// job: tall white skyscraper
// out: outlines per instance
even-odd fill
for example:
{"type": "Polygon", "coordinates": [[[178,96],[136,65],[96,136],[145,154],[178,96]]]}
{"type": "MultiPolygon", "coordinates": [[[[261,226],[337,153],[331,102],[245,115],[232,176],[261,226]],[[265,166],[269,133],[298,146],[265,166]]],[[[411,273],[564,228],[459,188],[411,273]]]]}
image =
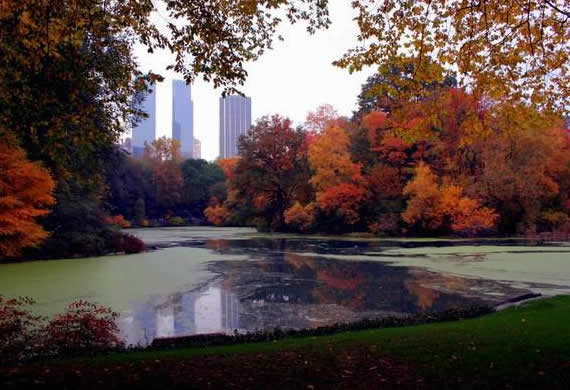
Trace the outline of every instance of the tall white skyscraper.
{"type": "Polygon", "coordinates": [[[196,159],[201,159],[201,142],[199,139],[195,138],[194,139],[194,151],[193,158],[196,159]]]}
{"type": "Polygon", "coordinates": [[[151,92],[146,95],[141,105],[140,109],[145,112],[148,116],[147,118],[143,118],[133,129],[132,134],[132,144],[133,156],[138,158],[142,157],[144,151],[145,143],[150,144],[155,140],[156,136],[156,86],[154,83],[151,87],[151,92]]]}
{"type": "Polygon", "coordinates": [[[194,150],[193,123],[193,102],[191,96],[191,87],[182,80],[173,80],[172,85],[172,138],[177,139],[180,143],[182,156],[185,158],[192,158],[194,150]]]}
{"type": "Polygon", "coordinates": [[[246,135],[251,126],[251,98],[234,95],[219,99],[219,140],[220,158],[227,158],[232,157],[238,154],[238,140],[241,135],[246,135]]]}

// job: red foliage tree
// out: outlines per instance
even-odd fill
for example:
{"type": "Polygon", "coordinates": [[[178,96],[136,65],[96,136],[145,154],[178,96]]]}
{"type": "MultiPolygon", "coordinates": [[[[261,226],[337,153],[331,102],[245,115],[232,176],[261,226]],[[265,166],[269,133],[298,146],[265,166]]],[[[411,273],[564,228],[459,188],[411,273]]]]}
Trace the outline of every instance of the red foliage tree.
{"type": "Polygon", "coordinates": [[[327,189],[317,194],[317,204],[319,209],[326,213],[335,215],[342,218],[348,225],[352,225],[359,221],[359,217],[358,208],[365,197],[365,189],[349,183],[342,183],[335,186],[327,188],[327,189]]]}

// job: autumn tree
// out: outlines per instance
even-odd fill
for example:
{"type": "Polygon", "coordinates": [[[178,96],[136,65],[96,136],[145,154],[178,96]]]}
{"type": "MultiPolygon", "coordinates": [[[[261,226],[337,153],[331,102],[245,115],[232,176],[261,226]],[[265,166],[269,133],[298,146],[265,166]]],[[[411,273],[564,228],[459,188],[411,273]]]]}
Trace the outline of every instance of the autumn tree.
{"type": "Polygon", "coordinates": [[[44,216],[49,213],[49,207],[56,203],[53,197],[54,183],[48,170],[37,162],[30,162],[22,148],[13,143],[8,144],[3,141],[0,145],[0,258],[20,256],[24,248],[36,247],[47,238],[48,234],[37,221],[38,217],[44,216]]]}
{"type": "Polygon", "coordinates": [[[217,204],[218,205],[213,205],[209,206],[204,210],[204,214],[209,222],[217,226],[222,226],[226,224],[229,220],[231,216],[231,212],[225,206],[217,204]]]}
{"type": "Polygon", "coordinates": [[[105,176],[106,160],[112,153],[113,145],[129,125],[144,116],[136,104],[151,84],[162,79],[158,74],[141,72],[133,54],[134,45],[141,44],[150,52],[163,48],[174,54],[173,68],[189,82],[200,76],[229,92],[244,82],[246,74],[243,63],[255,59],[270,47],[282,15],[277,8],[287,9],[289,22],[308,20],[309,31],[329,25],[326,4],[303,0],[289,2],[245,1],[229,4],[224,1],[205,2],[134,0],[3,0],[0,5],[0,122],[8,131],[0,130],[0,139],[14,133],[31,160],[41,160],[52,173],[57,182],[55,194],[57,204],[45,224],[54,233],[43,253],[64,256],[63,250],[73,248],[71,255],[95,255],[105,251],[110,233],[103,219],[106,213],[102,199],[106,199],[105,176]],[[160,30],[150,16],[157,11],[170,21],[160,30]]]}
{"type": "Polygon", "coordinates": [[[358,111],[354,113],[354,119],[361,118],[368,113],[375,111],[390,113],[407,103],[419,101],[438,90],[455,86],[457,82],[454,73],[446,72],[440,65],[426,60],[422,66],[417,66],[414,58],[401,55],[390,59],[390,62],[381,63],[376,74],[369,77],[362,87],[357,99],[358,111]],[[417,71],[421,68],[421,74],[417,71]]]}
{"type": "Polygon", "coordinates": [[[444,222],[438,206],[440,201],[441,196],[436,176],[426,164],[420,164],[416,167],[414,178],[404,187],[403,194],[411,197],[408,201],[406,210],[402,215],[403,220],[410,225],[417,225],[426,230],[436,230],[440,228],[444,222]]]}
{"type": "Polygon", "coordinates": [[[438,185],[438,179],[428,166],[424,164],[419,164],[414,179],[409,182],[404,189],[404,194],[410,196],[406,209],[402,216],[406,223],[419,226],[426,231],[433,231],[448,229],[456,233],[472,236],[493,229],[498,218],[497,214],[494,210],[482,206],[478,200],[463,196],[463,189],[455,185],[438,185]]]}
{"type": "MultiPolygon", "coordinates": [[[[358,209],[366,194],[366,190],[364,186],[360,164],[352,162],[348,147],[349,137],[342,127],[334,124],[329,126],[310,143],[308,156],[313,174],[311,181],[317,192],[316,196],[317,206],[325,215],[337,217],[340,221],[353,226],[359,219],[358,209]]],[[[338,229],[342,228],[342,224],[329,227],[338,229]]]]}
{"type": "Polygon", "coordinates": [[[176,206],[181,202],[183,195],[183,178],[180,166],[182,159],[180,151],[180,144],[178,140],[162,137],[153,141],[151,145],[146,145],[143,157],[143,161],[152,167],[153,180],[156,186],[157,204],[168,209],[176,206]]]}
{"type": "Polygon", "coordinates": [[[525,106],[508,106],[496,107],[489,122],[495,136],[475,145],[479,151],[482,168],[474,183],[465,189],[485,200],[487,204],[502,212],[501,228],[506,231],[516,232],[532,231],[540,214],[542,205],[547,204],[560,195],[559,178],[568,167],[568,134],[561,120],[554,115],[544,114],[525,106]]]}
{"type": "Polygon", "coordinates": [[[336,109],[332,105],[328,104],[325,104],[320,106],[314,111],[308,113],[306,117],[305,123],[305,127],[309,130],[317,133],[321,132],[330,124],[334,121],[338,119],[340,116],[336,109]]]}
{"type": "Polygon", "coordinates": [[[259,119],[246,136],[242,137],[239,144],[240,158],[235,169],[231,187],[237,190],[237,195],[242,199],[247,199],[249,206],[253,208],[256,214],[261,215],[272,230],[281,230],[285,225],[285,210],[291,206],[298,193],[303,191],[308,184],[309,174],[309,166],[306,153],[305,132],[300,129],[294,129],[289,120],[276,115],[259,119]]]}
{"type": "Polygon", "coordinates": [[[441,188],[441,197],[439,207],[440,213],[446,216],[449,220],[450,227],[453,232],[469,236],[474,236],[481,232],[488,231],[494,228],[499,216],[494,210],[486,207],[482,207],[479,201],[463,196],[463,188],[453,185],[448,185],[441,188]]]}
{"type": "Polygon", "coordinates": [[[240,160],[240,156],[236,156],[234,157],[222,159],[217,160],[217,163],[222,170],[227,180],[233,180],[233,179],[235,175],[237,166],[240,160]]]}
{"type": "Polygon", "coordinates": [[[308,154],[311,168],[314,172],[311,182],[317,190],[322,190],[346,182],[357,184],[361,182],[362,177],[360,165],[352,162],[348,149],[349,137],[342,127],[335,125],[326,128],[323,133],[317,136],[315,140],[310,143],[308,154]]]}
{"type": "Polygon", "coordinates": [[[430,73],[428,64],[433,60],[448,68],[457,67],[459,84],[463,86],[471,86],[480,94],[484,94],[494,99],[510,98],[515,100],[526,99],[537,106],[554,106],[568,109],[570,62],[569,56],[568,23],[570,8],[567,1],[544,0],[528,2],[508,2],[497,0],[474,2],[470,0],[448,1],[423,0],[410,2],[360,0],[352,3],[358,14],[356,19],[360,30],[359,39],[367,43],[349,51],[335,64],[353,71],[360,70],[365,66],[389,64],[402,53],[411,54],[414,59],[413,80],[429,79],[430,73]]]}
{"type": "Polygon", "coordinates": [[[315,222],[315,203],[310,203],[304,207],[298,200],[294,205],[285,211],[285,223],[289,226],[295,230],[303,232],[309,231],[313,226],[315,222]]]}

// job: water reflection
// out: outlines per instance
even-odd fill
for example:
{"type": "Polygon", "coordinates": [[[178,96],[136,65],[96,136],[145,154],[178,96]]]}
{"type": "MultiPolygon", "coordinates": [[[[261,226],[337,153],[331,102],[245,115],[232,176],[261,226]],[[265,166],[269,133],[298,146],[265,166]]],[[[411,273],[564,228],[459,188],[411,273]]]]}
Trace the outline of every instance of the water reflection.
{"type": "Polygon", "coordinates": [[[240,328],[239,321],[239,300],[237,296],[227,289],[212,285],[200,291],[191,291],[175,294],[165,297],[157,297],[142,304],[135,305],[130,315],[122,317],[121,324],[121,332],[126,343],[134,345],[150,343],[154,338],[170,337],[180,335],[225,332],[240,328]]]}
{"type": "Polygon", "coordinates": [[[414,268],[396,267],[374,261],[344,261],[321,257],[321,253],[361,253],[368,243],[320,242],[305,242],[281,240],[210,240],[200,244],[219,254],[221,260],[208,263],[204,266],[216,276],[198,286],[167,296],[158,296],[134,306],[130,315],[123,317],[121,328],[127,344],[145,344],[156,338],[205,333],[243,331],[260,329],[313,327],[365,318],[421,312],[436,312],[451,308],[493,303],[508,297],[528,292],[496,281],[468,279],[414,268]],[[248,261],[224,260],[226,254],[247,254],[248,261]],[[298,252],[312,252],[314,255],[299,255],[298,252]]]}

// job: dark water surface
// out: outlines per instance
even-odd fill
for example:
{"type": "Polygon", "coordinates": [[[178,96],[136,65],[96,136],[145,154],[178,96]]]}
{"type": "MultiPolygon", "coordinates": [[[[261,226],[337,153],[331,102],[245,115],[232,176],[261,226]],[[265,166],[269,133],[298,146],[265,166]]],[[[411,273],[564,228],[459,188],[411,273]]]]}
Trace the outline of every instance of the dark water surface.
{"type": "Polygon", "coordinates": [[[451,308],[496,303],[532,291],[550,294],[570,292],[570,245],[566,243],[535,243],[517,240],[466,241],[456,240],[384,240],[323,238],[257,234],[248,229],[185,228],[181,229],[148,229],[136,231],[145,241],[162,249],[138,255],[4,265],[0,266],[0,294],[7,296],[27,295],[37,299],[37,311],[47,315],[60,310],[74,299],[87,299],[111,306],[121,313],[121,331],[126,343],[145,344],[155,338],[203,333],[243,331],[262,329],[315,327],[367,318],[423,312],[437,312],[451,308]]]}

